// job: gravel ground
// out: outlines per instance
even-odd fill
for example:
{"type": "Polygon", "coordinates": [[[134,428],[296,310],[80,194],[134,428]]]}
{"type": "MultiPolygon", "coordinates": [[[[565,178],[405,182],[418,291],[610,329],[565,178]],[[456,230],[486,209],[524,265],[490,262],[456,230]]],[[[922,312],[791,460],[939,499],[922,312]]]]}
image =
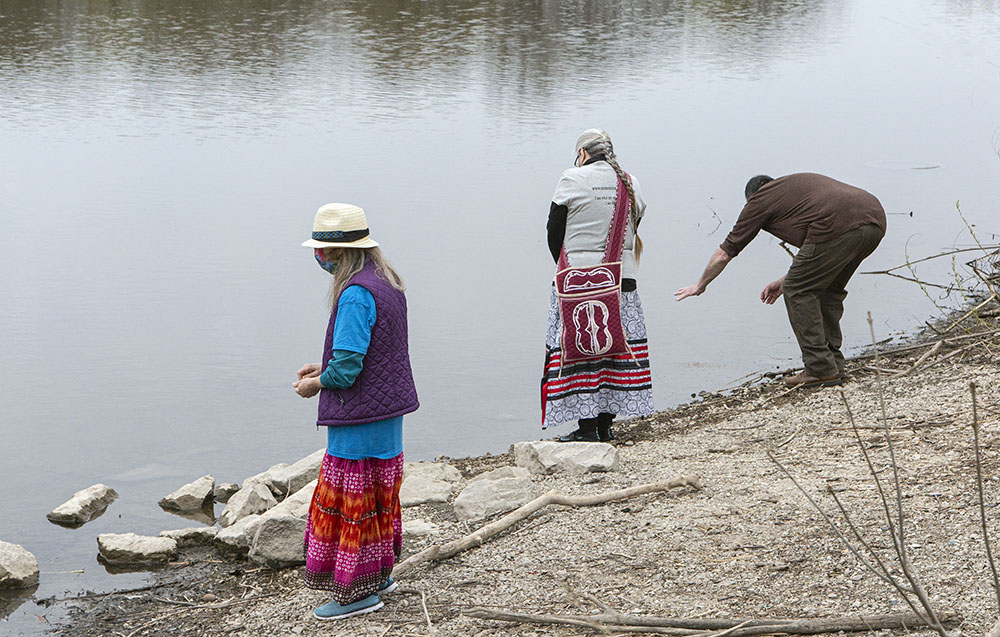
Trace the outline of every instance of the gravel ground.
{"type": "MultiPolygon", "coordinates": [[[[586,627],[516,624],[471,618],[462,613],[476,606],[523,612],[576,614],[596,612],[595,598],[622,613],[679,617],[826,617],[908,611],[898,595],[854,558],[789,479],[767,458],[770,451],[832,517],[836,507],[826,489],[836,491],[867,540],[890,563],[891,541],[875,487],[851,429],[840,388],[786,390],[780,382],[757,382],[724,395],[708,393],[696,402],[645,419],[617,425],[621,469],[605,474],[535,477],[539,490],[557,489],[568,494],[593,494],[692,473],[702,476],[703,491],[686,488],[593,507],[549,507],[485,544],[442,562],[420,565],[408,574],[378,613],[336,622],[318,622],[311,618],[312,608],[329,600],[301,585],[301,568],[274,573],[245,564],[200,560],[161,571],[156,588],[77,601],[70,625],[56,627],[56,635],[198,635],[562,635],[597,634],[586,627]],[[215,605],[205,609],[183,603],[215,605]]],[[[969,635],[984,635],[999,617],[980,530],[971,421],[970,381],[977,384],[986,501],[993,537],[1000,537],[1000,422],[1000,381],[994,344],[990,341],[911,375],[881,378],[902,488],[906,538],[915,569],[937,608],[956,611],[960,620],[950,628],[969,635]]],[[[873,371],[859,362],[850,365],[851,380],[842,388],[883,485],[891,483],[892,472],[880,423],[878,381],[873,371]]],[[[457,522],[448,504],[404,509],[404,519],[424,518],[442,527],[436,543],[455,539],[478,527],[457,522]]],[[[467,477],[512,462],[510,455],[451,460],[467,477]]],[[[883,358],[882,368],[906,370],[923,351],[883,358]]],[[[431,540],[405,540],[404,557],[430,545],[431,540]]]]}

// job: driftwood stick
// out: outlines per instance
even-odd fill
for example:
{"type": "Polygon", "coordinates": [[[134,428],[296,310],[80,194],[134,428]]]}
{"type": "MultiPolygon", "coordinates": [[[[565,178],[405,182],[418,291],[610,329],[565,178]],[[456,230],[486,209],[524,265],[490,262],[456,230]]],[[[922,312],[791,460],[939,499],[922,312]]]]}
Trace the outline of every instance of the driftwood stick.
{"type": "Polygon", "coordinates": [[[937,341],[931,349],[923,353],[911,367],[903,371],[895,373],[895,377],[899,377],[904,376],[909,374],[916,370],[925,360],[937,352],[942,346],[942,341],[937,341]]]}
{"type": "Polygon", "coordinates": [[[444,544],[436,544],[413,555],[395,566],[392,573],[393,577],[401,577],[419,563],[446,559],[464,551],[478,546],[533,514],[546,506],[554,504],[574,507],[581,506],[592,506],[652,493],[688,486],[698,490],[702,488],[700,477],[696,475],[684,475],[673,479],[599,494],[578,496],[569,496],[554,490],[540,496],[500,518],[463,537],[444,544]]]}
{"type": "Polygon", "coordinates": [[[989,296],[986,300],[975,306],[956,320],[948,327],[944,329],[942,333],[946,333],[961,323],[966,318],[975,313],[980,309],[997,298],[995,293],[989,296]]]}
{"type": "MultiPolygon", "coordinates": [[[[598,624],[613,627],[614,632],[642,632],[683,636],[707,630],[732,631],[726,633],[727,637],[746,637],[773,633],[796,634],[817,634],[837,632],[860,632],[885,629],[905,629],[926,624],[920,617],[910,613],[867,616],[795,619],[684,619],[650,616],[632,616],[624,614],[572,615],[543,614],[537,615],[515,613],[503,610],[483,608],[474,608],[463,612],[467,616],[483,619],[536,624],[561,624],[587,626],[598,624]]],[[[942,620],[952,621],[956,618],[954,613],[942,613],[942,620]]]]}
{"type": "Polygon", "coordinates": [[[974,343],[955,350],[939,358],[924,366],[922,371],[944,362],[979,345],[981,343],[974,343]]]}

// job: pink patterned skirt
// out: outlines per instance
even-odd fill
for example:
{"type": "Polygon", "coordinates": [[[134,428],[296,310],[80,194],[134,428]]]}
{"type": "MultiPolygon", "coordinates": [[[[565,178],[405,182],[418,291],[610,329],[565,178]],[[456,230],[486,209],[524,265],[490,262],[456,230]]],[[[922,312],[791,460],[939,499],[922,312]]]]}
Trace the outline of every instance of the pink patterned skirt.
{"type": "Polygon", "coordinates": [[[305,584],[310,588],[331,591],[336,602],[346,605],[374,593],[378,585],[388,578],[401,551],[402,531],[399,492],[403,476],[403,453],[389,459],[368,458],[359,460],[342,459],[326,454],[309,510],[305,540],[306,571],[305,584]]]}

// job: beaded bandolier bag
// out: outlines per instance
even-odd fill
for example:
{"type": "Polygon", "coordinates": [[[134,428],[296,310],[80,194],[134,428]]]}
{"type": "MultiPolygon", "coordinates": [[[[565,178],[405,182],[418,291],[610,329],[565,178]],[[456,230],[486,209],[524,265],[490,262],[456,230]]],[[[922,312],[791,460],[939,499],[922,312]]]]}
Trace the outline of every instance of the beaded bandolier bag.
{"type": "Polygon", "coordinates": [[[560,254],[555,280],[562,331],[561,339],[560,376],[563,363],[627,354],[635,358],[627,341],[621,320],[622,257],[631,206],[630,199],[623,180],[618,178],[614,211],[601,264],[583,267],[570,267],[564,244],[560,254]]]}

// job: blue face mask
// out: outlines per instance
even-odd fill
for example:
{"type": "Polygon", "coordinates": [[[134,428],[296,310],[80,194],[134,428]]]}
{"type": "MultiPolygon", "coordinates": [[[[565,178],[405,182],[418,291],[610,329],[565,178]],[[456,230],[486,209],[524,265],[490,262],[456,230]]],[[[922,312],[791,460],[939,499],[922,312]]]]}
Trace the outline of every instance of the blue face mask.
{"type": "Polygon", "coordinates": [[[325,261],[325,254],[323,249],[316,248],[314,250],[315,258],[319,266],[331,274],[335,273],[337,266],[337,262],[325,261]]]}

